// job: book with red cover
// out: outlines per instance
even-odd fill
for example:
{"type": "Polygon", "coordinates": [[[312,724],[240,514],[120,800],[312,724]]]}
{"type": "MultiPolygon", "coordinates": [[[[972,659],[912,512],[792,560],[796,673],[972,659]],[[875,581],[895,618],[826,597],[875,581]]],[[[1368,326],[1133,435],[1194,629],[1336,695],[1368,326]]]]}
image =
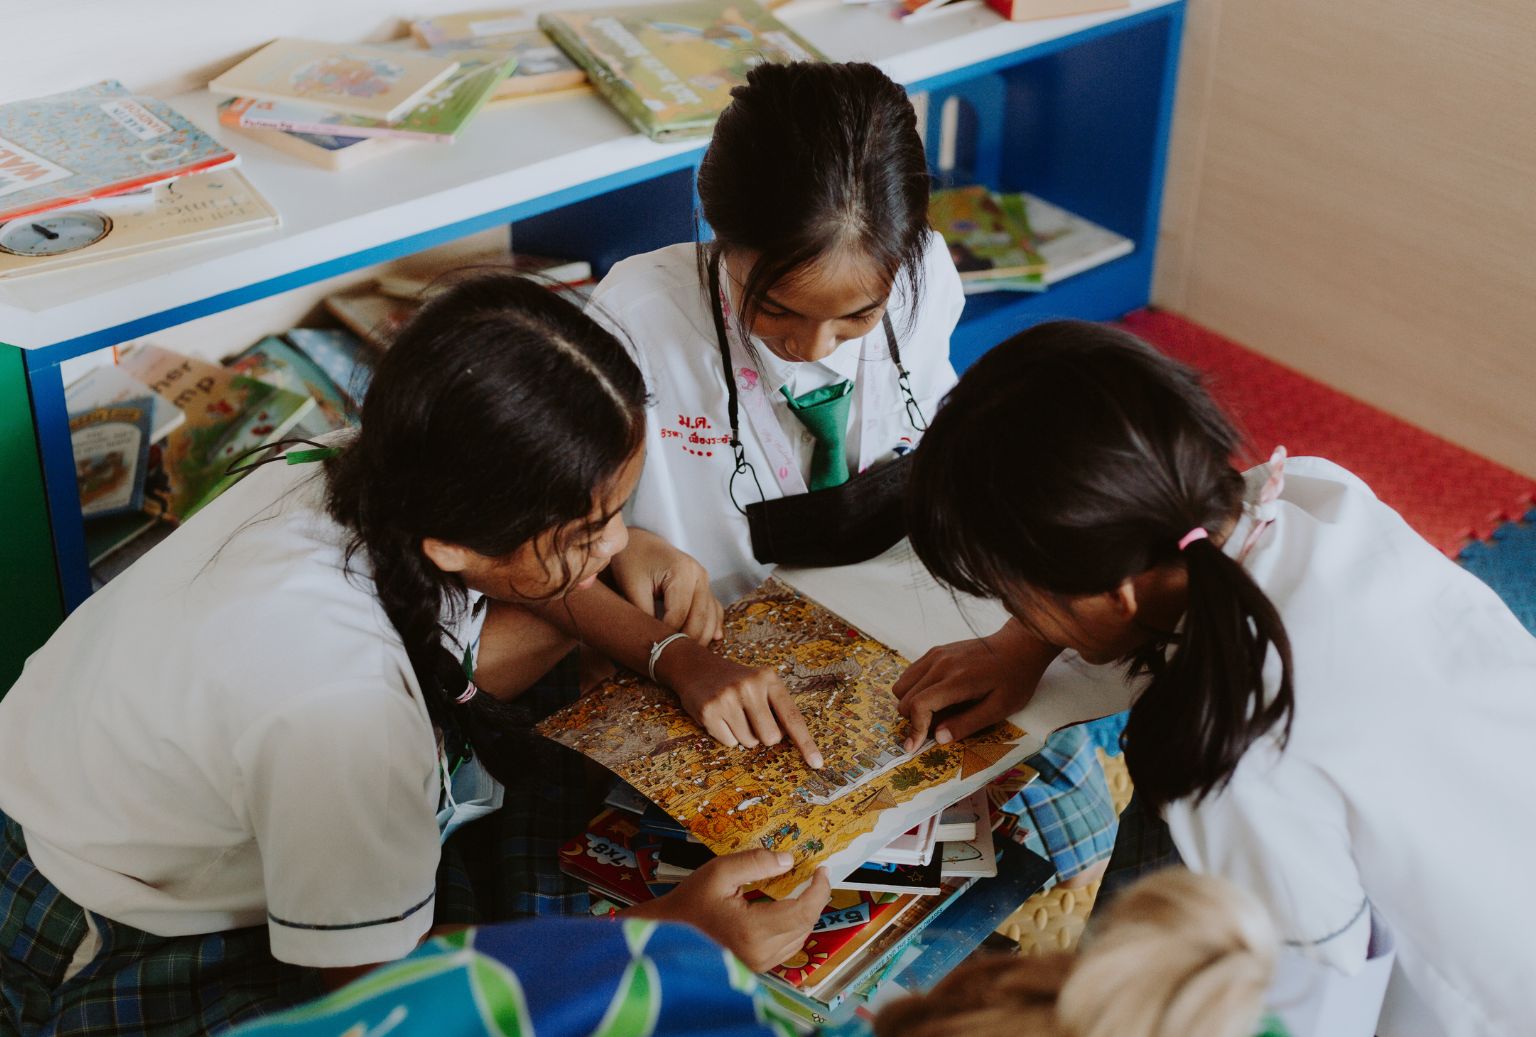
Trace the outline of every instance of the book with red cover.
{"type": "Polygon", "coordinates": [[[650,900],[670,889],[670,884],[654,883],[659,838],[641,830],[630,814],[608,808],[592,820],[586,832],[564,845],[559,851],[560,867],[564,873],[586,883],[611,900],[630,905],[650,900]]]}

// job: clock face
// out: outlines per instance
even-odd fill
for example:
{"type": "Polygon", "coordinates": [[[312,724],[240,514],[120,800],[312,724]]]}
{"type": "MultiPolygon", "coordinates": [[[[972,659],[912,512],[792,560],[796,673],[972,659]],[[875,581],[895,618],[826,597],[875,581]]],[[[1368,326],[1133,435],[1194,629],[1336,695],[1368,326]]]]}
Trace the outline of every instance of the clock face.
{"type": "Polygon", "coordinates": [[[98,242],[108,234],[112,227],[112,219],[101,213],[85,210],[50,214],[46,213],[31,217],[25,217],[0,224],[0,251],[24,257],[44,257],[65,254],[98,242]]]}

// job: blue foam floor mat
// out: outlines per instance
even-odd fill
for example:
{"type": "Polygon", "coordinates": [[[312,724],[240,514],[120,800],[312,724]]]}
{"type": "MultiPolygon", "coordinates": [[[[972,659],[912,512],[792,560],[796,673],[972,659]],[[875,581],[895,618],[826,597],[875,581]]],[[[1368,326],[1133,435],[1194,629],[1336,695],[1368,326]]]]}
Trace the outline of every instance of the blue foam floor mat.
{"type": "Polygon", "coordinates": [[[1499,594],[1529,631],[1536,635],[1536,509],[1532,509],[1519,521],[1506,523],[1495,530],[1488,540],[1472,542],[1459,553],[1458,560],[1499,594]]]}

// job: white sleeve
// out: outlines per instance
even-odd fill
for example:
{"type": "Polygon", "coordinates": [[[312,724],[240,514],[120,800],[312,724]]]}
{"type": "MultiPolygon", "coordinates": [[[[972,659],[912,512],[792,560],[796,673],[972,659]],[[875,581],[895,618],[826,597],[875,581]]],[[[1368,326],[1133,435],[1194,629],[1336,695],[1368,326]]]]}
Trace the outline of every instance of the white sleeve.
{"type": "Polygon", "coordinates": [[[435,813],[438,785],[435,742],[414,701],[386,689],[350,686],[322,688],[269,717],[242,737],[235,747],[245,809],[261,853],[272,954],[281,961],[311,967],[345,967],[392,960],[409,953],[433,923],[435,875],[441,849],[435,813]]]}
{"type": "Polygon", "coordinates": [[[1177,849],[1191,870],[1222,875],[1257,897],[1270,913],[1285,944],[1353,976],[1365,963],[1371,930],[1369,905],[1351,850],[1347,805],[1331,780],[1309,762],[1280,754],[1267,739],[1248,750],[1228,785],[1196,806],[1184,799],[1164,810],[1177,849]]]}

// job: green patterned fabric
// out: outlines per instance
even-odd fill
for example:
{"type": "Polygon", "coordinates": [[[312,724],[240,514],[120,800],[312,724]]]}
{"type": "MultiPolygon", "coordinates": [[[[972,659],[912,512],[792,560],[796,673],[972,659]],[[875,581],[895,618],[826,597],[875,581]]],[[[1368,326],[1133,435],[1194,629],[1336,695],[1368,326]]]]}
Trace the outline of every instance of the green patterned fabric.
{"type": "Polygon", "coordinates": [[[814,440],[809,486],[811,491],[837,486],[849,480],[845,447],[847,422],[852,399],[852,381],[844,381],[814,390],[797,397],[792,396],[786,386],[781,389],[792,411],[814,440]]]}

